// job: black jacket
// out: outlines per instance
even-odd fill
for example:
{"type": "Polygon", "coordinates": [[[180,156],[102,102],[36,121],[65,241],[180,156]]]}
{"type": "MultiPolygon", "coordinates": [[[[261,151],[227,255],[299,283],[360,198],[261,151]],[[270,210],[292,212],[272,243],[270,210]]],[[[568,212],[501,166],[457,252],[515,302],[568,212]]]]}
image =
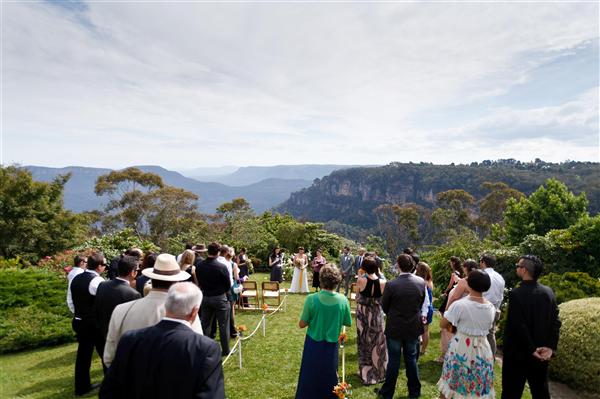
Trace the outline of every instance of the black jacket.
{"type": "Polygon", "coordinates": [[[96,299],[94,304],[96,316],[103,338],[107,336],[110,318],[116,305],[138,299],[142,296],[126,282],[118,279],[102,282],[98,287],[96,294],[96,299]]]}
{"type": "Polygon", "coordinates": [[[505,355],[517,355],[528,357],[539,347],[548,347],[556,352],[561,324],[559,317],[559,311],[554,294],[550,288],[534,281],[522,281],[519,287],[513,289],[509,294],[507,320],[505,329],[503,350],[505,355]]]}
{"type": "Polygon", "coordinates": [[[126,332],[120,339],[114,360],[109,369],[99,393],[99,398],[148,399],[156,398],[183,399],[225,399],[224,380],[221,362],[221,352],[219,344],[207,337],[197,334],[188,327],[175,321],[163,320],[154,326],[126,332]]]}
{"type": "Polygon", "coordinates": [[[424,301],[426,292],[424,279],[411,274],[402,274],[386,284],[384,293],[382,299],[382,309],[387,315],[386,320],[385,335],[394,339],[410,340],[417,339],[424,331],[423,324],[421,318],[421,307],[424,301]]]}

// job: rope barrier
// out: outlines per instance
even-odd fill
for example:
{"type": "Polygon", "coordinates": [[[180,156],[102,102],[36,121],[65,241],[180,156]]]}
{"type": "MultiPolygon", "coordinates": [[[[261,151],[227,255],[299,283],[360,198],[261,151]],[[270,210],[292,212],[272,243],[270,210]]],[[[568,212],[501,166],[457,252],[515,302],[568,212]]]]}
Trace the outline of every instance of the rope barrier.
{"type": "Polygon", "coordinates": [[[234,353],[238,352],[239,356],[239,368],[241,369],[243,364],[242,349],[242,342],[251,339],[256,333],[261,326],[262,328],[262,333],[263,337],[266,336],[266,318],[272,316],[279,311],[283,306],[285,310],[285,306],[287,297],[287,292],[286,292],[283,299],[276,309],[271,312],[267,312],[265,308],[262,315],[253,332],[249,335],[244,337],[240,336],[237,339],[234,345],[227,356],[222,362],[222,366],[224,366],[234,353]]]}

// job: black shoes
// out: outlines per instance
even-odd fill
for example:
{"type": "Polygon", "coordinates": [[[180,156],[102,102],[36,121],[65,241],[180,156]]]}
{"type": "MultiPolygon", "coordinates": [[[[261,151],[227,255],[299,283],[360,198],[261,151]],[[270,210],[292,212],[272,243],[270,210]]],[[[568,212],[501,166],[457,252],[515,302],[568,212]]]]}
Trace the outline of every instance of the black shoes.
{"type": "Polygon", "coordinates": [[[76,392],[75,395],[77,397],[85,396],[86,395],[97,389],[101,386],[101,383],[93,383],[95,384],[91,384],[89,388],[85,391],[81,392],[76,392]]]}

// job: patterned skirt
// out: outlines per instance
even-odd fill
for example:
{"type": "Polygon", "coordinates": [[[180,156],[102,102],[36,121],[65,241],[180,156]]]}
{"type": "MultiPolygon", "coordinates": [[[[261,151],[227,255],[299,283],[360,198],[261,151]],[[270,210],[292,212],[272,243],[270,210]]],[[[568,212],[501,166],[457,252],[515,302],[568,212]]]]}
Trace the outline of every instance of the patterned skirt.
{"type": "Polygon", "coordinates": [[[376,384],[384,380],[388,359],[386,341],[384,333],[384,320],[379,298],[365,298],[359,295],[357,297],[356,319],[357,327],[357,340],[359,360],[359,373],[362,383],[366,385],[376,384]]]}
{"type": "Polygon", "coordinates": [[[495,398],[495,393],[493,385],[494,373],[494,359],[486,336],[475,336],[457,332],[455,336],[451,338],[444,360],[441,378],[438,382],[438,388],[446,399],[455,398],[459,399],[474,398],[495,398]]]}

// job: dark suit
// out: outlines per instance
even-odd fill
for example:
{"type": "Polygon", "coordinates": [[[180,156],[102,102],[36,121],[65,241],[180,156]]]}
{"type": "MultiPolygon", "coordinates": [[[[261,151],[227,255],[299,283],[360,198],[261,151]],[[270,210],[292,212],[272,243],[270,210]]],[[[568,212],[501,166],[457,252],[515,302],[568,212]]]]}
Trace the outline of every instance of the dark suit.
{"type": "Polygon", "coordinates": [[[387,368],[385,381],[378,393],[385,399],[391,399],[394,395],[400,364],[400,358],[403,354],[405,365],[409,398],[415,398],[420,396],[421,387],[417,363],[419,351],[419,336],[425,331],[421,318],[421,307],[425,299],[426,292],[425,281],[421,278],[408,273],[402,273],[395,279],[387,283],[382,299],[382,308],[387,317],[385,331],[389,360],[387,368]]]}
{"type": "Polygon", "coordinates": [[[113,311],[117,305],[134,300],[138,299],[142,296],[137,291],[130,286],[128,282],[117,279],[106,281],[100,284],[97,290],[95,304],[96,319],[98,320],[99,325],[102,336],[106,340],[110,319],[113,311]]]}
{"type": "Polygon", "coordinates": [[[221,362],[221,351],[218,344],[207,337],[197,334],[187,326],[174,321],[163,320],[154,326],[138,330],[129,331],[123,335],[119,342],[114,360],[100,389],[99,398],[149,399],[154,398],[191,398],[220,399],[225,398],[223,372],[221,362]]]}
{"type": "Polygon", "coordinates": [[[535,358],[533,354],[538,347],[548,347],[556,351],[558,343],[561,324],[559,317],[559,311],[554,294],[550,288],[533,281],[522,281],[519,287],[513,289],[509,294],[507,318],[504,337],[504,348],[502,389],[502,399],[515,399],[521,397],[527,379],[533,399],[550,398],[548,383],[548,362],[543,362],[535,358]]]}

